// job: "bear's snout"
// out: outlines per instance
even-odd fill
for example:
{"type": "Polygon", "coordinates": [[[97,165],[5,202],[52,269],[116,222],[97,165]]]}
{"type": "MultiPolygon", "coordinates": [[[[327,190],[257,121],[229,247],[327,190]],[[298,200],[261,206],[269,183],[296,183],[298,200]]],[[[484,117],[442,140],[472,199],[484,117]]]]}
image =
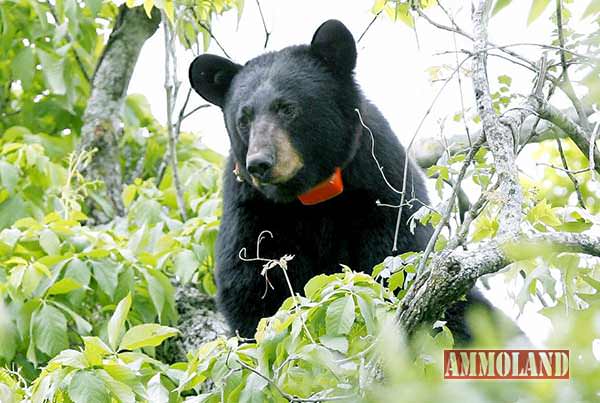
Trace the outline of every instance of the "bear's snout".
{"type": "Polygon", "coordinates": [[[248,151],[246,157],[246,169],[253,179],[253,183],[258,186],[261,184],[279,184],[284,183],[293,177],[303,167],[302,158],[291,142],[289,133],[272,116],[261,116],[255,120],[250,129],[250,137],[248,151]]]}
{"type": "Polygon", "coordinates": [[[247,169],[250,175],[255,178],[262,182],[268,182],[271,176],[271,172],[274,164],[274,159],[272,153],[260,151],[247,157],[247,169]]]}

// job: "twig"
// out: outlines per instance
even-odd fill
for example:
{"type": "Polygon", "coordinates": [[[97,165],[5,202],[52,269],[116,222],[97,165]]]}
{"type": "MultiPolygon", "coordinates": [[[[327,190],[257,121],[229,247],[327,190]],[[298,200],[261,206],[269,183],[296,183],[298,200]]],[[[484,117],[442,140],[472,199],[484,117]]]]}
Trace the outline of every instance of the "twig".
{"type": "Polygon", "coordinates": [[[591,171],[595,170],[595,161],[594,157],[596,142],[600,127],[600,121],[598,122],[597,122],[592,133],[590,141],[590,147],[588,157],[589,165],[591,171]]]}
{"type": "MultiPolygon", "coordinates": [[[[470,54],[462,60],[447,79],[438,91],[418,125],[407,148],[406,153],[408,155],[420,130],[426,119],[432,111],[433,107],[448,84],[457,73],[465,62],[471,58],[470,54]]],[[[403,207],[406,194],[406,190],[408,167],[408,158],[406,158],[404,166],[402,190],[401,197],[400,206],[397,217],[392,252],[396,252],[399,232],[400,228],[403,207]]]]}
{"type": "Polygon", "coordinates": [[[389,0],[386,0],[381,10],[378,11],[358,38],[357,43],[361,43],[360,42],[368,31],[378,18],[384,10],[385,7],[388,1],[389,0]]]}
{"type": "MultiPolygon", "coordinates": [[[[91,84],[91,78],[84,66],[84,65],[77,52],[75,47],[71,47],[71,51],[72,50],[77,63],[82,73],[88,84],[91,84]]],[[[52,16],[56,22],[58,26],[59,22],[54,6],[52,2],[48,1],[46,3],[52,16]]],[[[66,34],[65,36],[69,43],[75,43],[74,39],[70,35],[68,30],[65,30],[66,34]]]]}
{"type": "MultiPolygon", "coordinates": [[[[466,115],[465,117],[466,112],[464,102],[464,98],[462,86],[462,81],[461,77],[460,70],[457,70],[457,75],[461,107],[462,122],[463,122],[465,128],[465,132],[469,143],[469,147],[472,147],[472,142],[468,125],[466,119],[466,115]]],[[[453,32],[453,41],[455,49],[457,49],[456,33],[453,32]]],[[[459,64],[458,53],[455,53],[455,60],[457,67],[459,64]]],[[[441,8],[441,3],[440,6],[441,8]]]]}
{"type": "Polygon", "coordinates": [[[402,192],[396,189],[388,180],[384,173],[384,169],[379,162],[375,154],[375,140],[374,135],[371,130],[364,122],[361,114],[358,108],[355,108],[355,112],[357,113],[359,120],[362,126],[367,130],[370,135],[371,139],[371,154],[379,170],[384,181],[388,187],[390,189],[394,192],[398,194],[402,194],[402,192]]]}
{"type": "Polygon", "coordinates": [[[593,165],[596,172],[600,173],[600,153],[597,148],[591,146],[591,135],[580,126],[556,108],[542,99],[535,99],[534,101],[538,104],[535,108],[541,118],[547,120],[555,125],[568,135],[574,142],[584,155],[588,156],[592,154],[593,165]]]}
{"type": "Polygon", "coordinates": [[[171,28],[170,24],[163,10],[164,37],[165,51],[165,86],[167,101],[167,128],[169,139],[168,145],[174,185],[176,195],[176,199],[182,221],[187,221],[187,216],[182,186],[180,181],[178,169],[177,148],[178,135],[172,122],[174,109],[180,83],[176,78],[177,66],[177,62],[173,40],[174,34],[171,28]]]}
{"type": "Polygon", "coordinates": [[[492,187],[482,192],[480,196],[465,215],[464,219],[457,231],[455,237],[448,242],[447,248],[454,248],[464,244],[470,226],[474,219],[478,217],[486,206],[491,194],[496,191],[499,186],[499,182],[497,180],[492,187]]]}
{"type": "Polygon", "coordinates": [[[263,48],[266,49],[267,47],[271,32],[268,31],[265,20],[260,2],[260,0],[256,0],[263,26],[265,34],[265,40],[263,48]]]}
{"type": "Polygon", "coordinates": [[[427,260],[434,248],[440,233],[449,221],[454,205],[455,200],[457,196],[468,167],[471,163],[476,153],[485,141],[485,137],[481,136],[473,145],[470,149],[468,155],[467,155],[454,185],[452,193],[440,221],[436,227],[433,234],[430,239],[422,256],[417,270],[418,276],[425,272],[425,268],[427,260]]]}
{"type": "MultiPolygon", "coordinates": [[[[274,259],[264,258],[260,256],[260,243],[267,234],[272,240],[273,234],[267,230],[263,230],[259,235],[257,239],[256,250],[256,258],[247,258],[247,252],[245,247],[240,250],[238,255],[241,260],[247,262],[259,261],[264,262],[261,274],[265,279],[266,283],[265,288],[264,298],[269,288],[274,289],[268,278],[268,272],[275,267],[280,267],[281,269],[292,298],[294,301],[294,307],[297,308],[301,306],[297,298],[297,295],[294,291],[287,273],[287,262],[293,259],[295,255],[285,255],[278,259],[274,259]]],[[[316,343],[313,338],[303,319],[302,324],[307,336],[312,343],[316,343]]]]}
{"type": "Polygon", "coordinates": [[[568,74],[568,69],[565,52],[565,44],[562,21],[562,5],[561,0],[556,0],[556,12],[557,30],[560,47],[560,54],[561,64],[563,69],[562,74],[562,80],[559,86],[571,101],[576,110],[581,124],[583,128],[588,134],[592,131],[588,120],[583,108],[583,106],[576,95],[568,74]]]}
{"type": "Polygon", "coordinates": [[[568,164],[565,156],[561,141],[561,139],[556,139],[558,149],[559,153],[564,169],[564,171],[571,181],[572,181],[578,200],[580,206],[585,209],[586,208],[580,188],[579,183],[577,179],[569,170],[568,164]]]}
{"type": "Polygon", "coordinates": [[[207,104],[202,104],[193,109],[192,110],[181,117],[181,121],[185,120],[187,118],[199,110],[212,106],[213,105],[207,104]]]}
{"type": "Polygon", "coordinates": [[[566,169],[562,167],[556,166],[552,164],[541,162],[536,163],[537,166],[546,166],[553,169],[567,173],[567,172],[573,175],[576,175],[585,173],[590,172],[591,168],[589,167],[576,170],[566,169]]]}
{"type": "Polygon", "coordinates": [[[198,19],[197,19],[195,11],[193,11],[194,15],[195,16],[200,27],[201,27],[208,32],[210,37],[212,38],[223,53],[227,58],[231,59],[231,57],[221,44],[214,34],[213,34],[211,29],[205,24],[198,19]]]}

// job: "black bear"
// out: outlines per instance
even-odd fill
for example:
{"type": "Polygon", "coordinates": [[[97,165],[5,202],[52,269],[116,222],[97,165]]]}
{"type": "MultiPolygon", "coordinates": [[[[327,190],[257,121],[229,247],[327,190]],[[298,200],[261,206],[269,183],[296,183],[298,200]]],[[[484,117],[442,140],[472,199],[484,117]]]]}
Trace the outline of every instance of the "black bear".
{"type": "Polygon", "coordinates": [[[197,57],[190,66],[189,75],[192,87],[205,99],[222,108],[231,146],[224,177],[222,221],[216,249],[216,276],[218,304],[233,331],[251,338],[261,317],[271,316],[290,293],[280,270],[272,270],[268,279],[272,286],[268,290],[260,271],[264,262],[241,260],[240,250],[254,251],[260,233],[268,229],[274,239],[263,242],[260,249],[261,257],[279,258],[286,254],[296,256],[289,264],[289,276],[294,290],[301,291],[308,280],[317,274],[338,272],[342,263],[355,270],[368,272],[392,252],[398,209],[379,206],[377,202],[398,206],[401,200],[399,192],[404,188],[407,193],[397,240],[397,253],[422,250],[430,238],[431,228],[418,225],[412,233],[406,220],[428,200],[421,172],[408,158],[403,147],[378,109],[364,97],[353,76],[357,54],[355,42],[349,30],[339,21],[329,20],[317,29],[310,45],[292,46],[256,57],[242,66],[222,57],[207,54],[197,57]]]}

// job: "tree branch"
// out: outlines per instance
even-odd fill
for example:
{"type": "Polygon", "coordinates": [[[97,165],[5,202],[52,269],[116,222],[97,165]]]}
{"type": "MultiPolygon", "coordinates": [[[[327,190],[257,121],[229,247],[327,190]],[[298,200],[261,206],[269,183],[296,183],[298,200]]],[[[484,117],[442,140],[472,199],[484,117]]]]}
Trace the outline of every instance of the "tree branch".
{"type": "Polygon", "coordinates": [[[160,21],[160,12],[153,8],[151,20],[142,7],[128,8],[122,5],[117,20],[99,61],[92,79],[92,90],[84,114],[79,151],[96,149],[93,159],[83,174],[89,179],[102,181],[105,185],[103,194],[97,196],[101,199],[105,199],[104,203],[88,201],[90,210],[88,215],[97,223],[107,222],[115,215],[124,215],[124,209],[121,198],[122,186],[122,175],[119,149],[118,144],[121,131],[121,111],[131,77],[141,49],[146,40],[152,36],[157,29],[160,21]],[[113,211],[106,211],[100,205],[106,205],[113,211]]]}
{"type": "Polygon", "coordinates": [[[494,241],[480,245],[477,249],[469,251],[458,249],[451,251],[445,251],[444,259],[437,259],[429,274],[417,280],[403,299],[401,303],[398,321],[408,334],[412,334],[421,324],[434,321],[440,318],[447,306],[456,301],[470,290],[478,278],[484,275],[497,272],[511,263],[536,257],[548,252],[557,253],[582,253],[595,256],[600,256],[600,236],[580,233],[558,233],[541,233],[529,236],[519,236],[506,239],[501,243],[494,241]]]}
{"type": "MultiPolygon", "coordinates": [[[[470,148],[469,137],[466,132],[449,135],[444,141],[434,137],[424,137],[417,140],[413,149],[413,155],[418,165],[425,169],[437,163],[444,153],[448,153],[451,156],[464,152],[470,148]]],[[[526,136],[519,137],[519,143],[522,147],[527,144],[540,142],[551,139],[562,138],[569,137],[562,129],[551,122],[547,120],[542,120],[537,126],[535,135],[530,138],[526,136]]],[[[557,110],[560,115],[579,126],[578,116],[574,108],[570,108],[565,110],[557,110]]],[[[536,119],[526,119],[521,126],[521,132],[528,133],[532,132],[535,126],[536,119]]],[[[483,133],[479,130],[470,133],[470,139],[472,143],[477,142],[483,133]]],[[[591,115],[593,111],[590,107],[585,110],[587,116],[591,115]]]]}
{"type": "MultiPolygon", "coordinates": [[[[500,210],[498,236],[502,237],[515,234],[519,231],[522,213],[521,209],[522,201],[522,193],[515,167],[515,144],[513,134],[507,125],[503,124],[494,110],[488,80],[486,67],[487,55],[485,50],[487,46],[487,19],[490,1],[480,0],[473,14],[474,36],[474,50],[475,54],[472,74],[475,97],[485,136],[493,156],[496,170],[500,184],[498,192],[503,199],[503,204],[500,210]]],[[[522,115],[521,123],[524,119],[522,115]]]]}

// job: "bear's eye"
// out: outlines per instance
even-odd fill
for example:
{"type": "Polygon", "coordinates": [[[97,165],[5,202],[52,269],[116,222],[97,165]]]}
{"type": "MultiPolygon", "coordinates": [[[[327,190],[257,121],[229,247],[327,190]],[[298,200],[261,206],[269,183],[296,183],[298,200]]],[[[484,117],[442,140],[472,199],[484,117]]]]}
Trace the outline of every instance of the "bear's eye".
{"type": "Polygon", "coordinates": [[[287,120],[291,120],[298,116],[298,110],[296,106],[292,104],[288,103],[284,103],[282,102],[277,105],[276,110],[277,108],[277,113],[283,118],[287,120]]]}
{"type": "Polygon", "coordinates": [[[250,109],[246,107],[245,106],[242,110],[240,118],[239,118],[237,123],[238,125],[238,129],[243,132],[247,131],[249,129],[251,122],[252,118],[252,114],[250,109]]]}

